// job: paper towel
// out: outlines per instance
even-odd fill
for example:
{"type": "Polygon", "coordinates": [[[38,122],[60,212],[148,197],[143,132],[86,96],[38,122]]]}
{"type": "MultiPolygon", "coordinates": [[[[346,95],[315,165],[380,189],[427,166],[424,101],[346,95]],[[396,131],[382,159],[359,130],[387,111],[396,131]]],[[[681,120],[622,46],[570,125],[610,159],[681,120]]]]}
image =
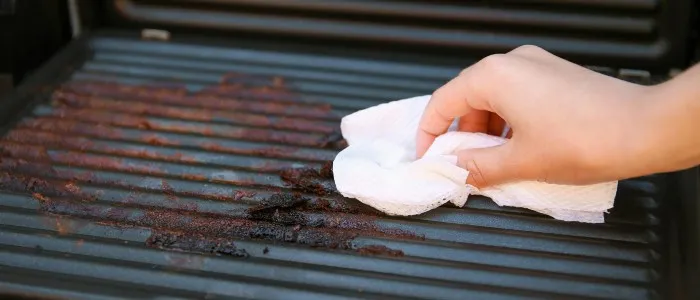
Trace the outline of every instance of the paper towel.
{"type": "Polygon", "coordinates": [[[447,133],[439,136],[421,159],[415,160],[416,141],[415,137],[421,116],[430,98],[426,95],[383,104],[353,113],[343,118],[341,122],[341,131],[349,146],[338,154],[333,163],[334,180],[338,191],[344,196],[356,199],[390,215],[416,215],[433,209],[448,202],[460,207],[464,205],[470,194],[487,196],[499,205],[527,208],[561,220],[594,223],[604,223],[604,213],[613,206],[617,185],[617,181],[583,186],[561,185],[530,181],[525,181],[489,187],[480,190],[466,184],[468,171],[457,166],[457,158],[454,154],[460,150],[498,145],[506,141],[502,138],[479,133],[455,132],[456,121],[447,133]]]}

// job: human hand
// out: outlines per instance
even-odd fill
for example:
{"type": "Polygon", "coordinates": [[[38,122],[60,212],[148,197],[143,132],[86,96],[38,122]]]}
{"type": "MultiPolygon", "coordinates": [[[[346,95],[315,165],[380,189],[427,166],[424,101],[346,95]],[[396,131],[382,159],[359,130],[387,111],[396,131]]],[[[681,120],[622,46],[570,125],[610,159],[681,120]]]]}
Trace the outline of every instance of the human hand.
{"type": "Polygon", "coordinates": [[[562,59],[535,46],[522,46],[508,53],[489,56],[461,72],[458,76],[434,92],[421,120],[417,136],[417,157],[421,157],[439,134],[444,134],[454,119],[459,118],[459,130],[500,135],[506,121],[511,126],[512,136],[505,144],[496,147],[466,150],[458,153],[460,165],[470,171],[467,183],[480,187],[520,180],[532,180],[563,184],[588,184],[631,177],[648,171],[644,163],[638,157],[647,150],[641,127],[649,111],[647,103],[654,92],[654,88],[630,83],[592,71],[562,59]]]}

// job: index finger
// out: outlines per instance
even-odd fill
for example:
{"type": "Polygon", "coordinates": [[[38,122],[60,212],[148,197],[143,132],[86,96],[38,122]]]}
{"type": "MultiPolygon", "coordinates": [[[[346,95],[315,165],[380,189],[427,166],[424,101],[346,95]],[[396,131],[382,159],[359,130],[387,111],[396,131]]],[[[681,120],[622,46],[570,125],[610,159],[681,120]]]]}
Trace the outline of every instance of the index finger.
{"type": "Polygon", "coordinates": [[[420,121],[416,138],[417,146],[416,152],[417,158],[421,158],[432,144],[436,137],[446,132],[449,127],[455,119],[467,115],[481,111],[472,107],[467,100],[472,93],[467,83],[469,68],[434,92],[422,116],[420,121]]]}

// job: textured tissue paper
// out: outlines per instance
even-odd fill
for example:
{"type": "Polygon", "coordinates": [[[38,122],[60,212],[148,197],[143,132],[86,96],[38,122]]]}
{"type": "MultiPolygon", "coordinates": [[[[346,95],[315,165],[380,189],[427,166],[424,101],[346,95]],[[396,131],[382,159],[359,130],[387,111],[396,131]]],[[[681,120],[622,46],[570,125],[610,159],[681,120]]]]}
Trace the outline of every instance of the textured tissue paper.
{"type": "Polygon", "coordinates": [[[479,190],[465,183],[469,172],[457,166],[457,158],[454,154],[459,150],[493,146],[505,142],[503,138],[477,133],[456,132],[454,123],[447,133],[438,137],[422,159],[415,160],[415,136],[422,113],[431,97],[427,95],[386,103],[356,112],[343,118],[341,122],[341,131],[349,146],[338,154],[333,163],[334,180],[338,190],[343,196],[356,199],[390,215],[417,215],[449,202],[459,207],[465,204],[470,194],[487,196],[501,206],[522,207],[548,215],[560,220],[593,223],[604,223],[604,213],[613,206],[617,188],[617,181],[584,186],[562,185],[528,181],[500,185],[479,190]]]}

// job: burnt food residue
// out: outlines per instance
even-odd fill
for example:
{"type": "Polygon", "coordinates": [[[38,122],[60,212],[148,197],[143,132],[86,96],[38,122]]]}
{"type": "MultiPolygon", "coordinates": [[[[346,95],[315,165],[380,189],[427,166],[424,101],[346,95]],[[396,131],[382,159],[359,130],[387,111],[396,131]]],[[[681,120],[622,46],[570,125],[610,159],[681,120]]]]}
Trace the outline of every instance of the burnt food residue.
{"type": "MultiPolygon", "coordinates": [[[[148,227],[153,233],[145,243],[152,248],[242,258],[251,254],[236,246],[236,240],[261,240],[272,244],[289,243],[305,246],[354,251],[361,255],[403,256],[403,251],[374,245],[357,248],[351,243],[357,236],[409,239],[423,239],[414,233],[383,227],[379,219],[380,213],[356,201],[340,196],[333,182],[332,159],[337,151],[347,146],[337,126],[340,116],[327,104],[307,102],[288,88],[284,78],[227,74],[219,84],[194,92],[173,84],[133,85],[99,82],[70,82],[55,88],[48,105],[39,105],[36,113],[21,120],[0,139],[0,189],[25,194],[39,203],[42,211],[55,217],[56,230],[62,234],[71,234],[77,231],[64,217],[74,217],[91,220],[102,225],[148,227]],[[206,161],[213,155],[244,156],[267,161],[225,167],[247,176],[219,177],[205,172],[218,162],[206,161]],[[197,201],[235,204],[242,208],[230,210],[201,210],[197,201]],[[100,200],[109,191],[119,190],[125,196],[105,202],[100,200]],[[299,168],[289,161],[303,162],[308,166],[299,168]]],[[[266,247],[262,254],[272,251],[266,247]]]]}

